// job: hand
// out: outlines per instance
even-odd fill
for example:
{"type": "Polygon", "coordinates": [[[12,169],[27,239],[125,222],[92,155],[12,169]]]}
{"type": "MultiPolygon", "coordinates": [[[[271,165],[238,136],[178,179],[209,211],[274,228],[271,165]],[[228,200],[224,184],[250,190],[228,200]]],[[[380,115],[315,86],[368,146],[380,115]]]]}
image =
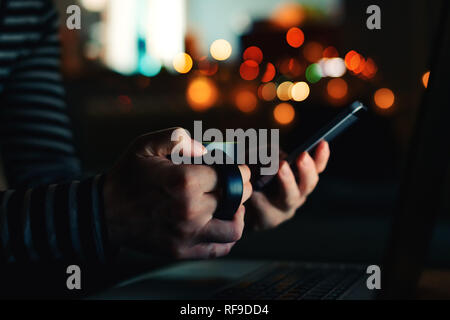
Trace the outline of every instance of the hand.
{"type": "Polygon", "coordinates": [[[327,142],[323,141],[317,146],[314,159],[306,152],[297,157],[296,166],[298,170],[299,183],[297,183],[294,174],[286,161],[281,161],[277,177],[281,189],[276,195],[268,196],[261,192],[254,191],[247,206],[246,223],[248,227],[258,230],[273,228],[286,221],[292,218],[299,207],[303,205],[309,195],[315,188],[319,180],[319,174],[325,170],[330,154],[329,146],[327,142]]]}
{"type": "Polygon", "coordinates": [[[179,259],[208,258],[226,255],[241,236],[244,228],[244,215],[245,209],[242,204],[251,196],[250,171],[247,166],[240,166],[244,182],[244,193],[241,205],[232,221],[224,221],[213,218],[217,203],[215,191],[217,183],[217,175],[213,168],[203,165],[176,165],[167,159],[175,145],[181,144],[182,156],[199,157],[207,151],[200,143],[191,139],[184,129],[177,128],[151,133],[138,138],[106,177],[104,189],[105,214],[111,242],[119,246],[124,245],[156,254],[179,259]],[[174,130],[178,141],[170,141],[174,130]]]}

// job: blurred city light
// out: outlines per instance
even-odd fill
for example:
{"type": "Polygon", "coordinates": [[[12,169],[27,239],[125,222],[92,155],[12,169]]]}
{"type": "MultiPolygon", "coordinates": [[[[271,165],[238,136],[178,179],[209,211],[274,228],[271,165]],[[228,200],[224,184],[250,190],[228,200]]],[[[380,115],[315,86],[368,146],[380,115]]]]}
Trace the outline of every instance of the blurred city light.
{"type": "Polygon", "coordinates": [[[347,95],[348,91],[348,87],[347,83],[344,79],[338,78],[334,79],[332,79],[328,81],[327,88],[327,92],[330,97],[337,100],[342,99],[347,95]]]}
{"type": "Polygon", "coordinates": [[[107,2],[107,0],[80,0],[81,4],[86,10],[94,12],[99,12],[105,9],[107,2]]]}
{"type": "Polygon", "coordinates": [[[153,77],[157,75],[158,75],[161,70],[162,66],[160,61],[152,57],[152,56],[147,55],[141,58],[139,62],[139,72],[144,75],[149,77],[153,77]]]}
{"type": "Polygon", "coordinates": [[[317,83],[322,77],[322,73],[321,68],[319,64],[314,63],[314,64],[309,65],[306,70],[305,75],[306,79],[311,83],[317,83]]]}
{"type": "Polygon", "coordinates": [[[235,101],[237,108],[241,111],[245,113],[249,113],[255,110],[257,106],[258,100],[256,94],[251,91],[247,89],[243,89],[245,90],[240,90],[236,95],[235,101]]]}
{"type": "Polygon", "coordinates": [[[295,110],[293,106],[291,104],[287,103],[279,103],[274,109],[273,114],[274,118],[279,124],[286,125],[290,123],[294,120],[295,116],[295,110]]]}
{"type": "Polygon", "coordinates": [[[309,85],[305,82],[298,82],[294,84],[291,89],[291,95],[293,100],[298,102],[303,101],[309,96],[310,90],[309,85]]]}
{"type": "MultiPolygon", "coordinates": [[[[163,0],[147,0],[139,2],[142,4],[141,10],[146,12],[143,16],[145,20],[141,22],[146,33],[146,46],[148,54],[161,61],[163,65],[170,69],[172,68],[172,61],[177,54],[185,51],[184,44],[186,29],[186,5],[185,0],[173,0],[169,1],[163,0]]],[[[135,0],[126,0],[128,1],[118,0],[127,3],[137,1],[135,0]]]]}
{"type": "Polygon", "coordinates": [[[430,71],[427,71],[422,77],[422,82],[425,88],[429,87],[428,86],[429,79],[430,73],[430,71]]]}
{"type": "Polygon", "coordinates": [[[269,82],[265,84],[262,84],[259,88],[260,97],[264,100],[267,101],[273,101],[277,96],[277,88],[274,82],[269,82]]]}
{"type": "Polygon", "coordinates": [[[193,63],[192,59],[189,54],[183,53],[178,53],[180,54],[176,55],[173,61],[173,66],[176,71],[183,74],[187,73],[192,69],[193,63]]]}
{"type": "Polygon", "coordinates": [[[273,12],[271,21],[277,26],[286,29],[292,27],[301,25],[305,18],[305,13],[303,8],[301,4],[289,2],[290,3],[283,3],[273,12]]]}
{"type": "Polygon", "coordinates": [[[324,58],[319,61],[319,65],[320,65],[322,71],[322,75],[325,77],[334,77],[336,78],[341,77],[345,74],[347,69],[346,68],[344,60],[342,58],[336,57],[338,58],[324,58]]]}
{"type": "Polygon", "coordinates": [[[203,111],[208,109],[213,106],[216,102],[218,98],[218,90],[215,84],[211,79],[204,77],[197,77],[191,81],[188,85],[187,90],[187,100],[192,109],[196,111],[203,111]]]}
{"type": "Polygon", "coordinates": [[[218,65],[217,62],[208,60],[209,59],[205,56],[203,57],[201,57],[198,62],[198,66],[199,70],[202,75],[211,76],[217,73],[218,69],[218,65]]]}
{"type": "Polygon", "coordinates": [[[274,65],[271,63],[267,63],[266,69],[261,79],[261,81],[265,83],[265,82],[269,82],[273,80],[276,74],[276,70],[274,65]]]}
{"type": "Polygon", "coordinates": [[[243,55],[243,59],[246,60],[252,60],[258,63],[259,64],[262,62],[263,58],[263,54],[260,48],[259,48],[255,46],[251,46],[244,51],[243,55]]]}
{"type": "Polygon", "coordinates": [[[138,68],[138,60],[137,35],[136,14],[138,9],[136,1],[109,0],[106,13],[106,23],[105,34],[106,38],[105,57],[105,63],[112,69],[120,73],[127,74],[133,74],[138,68]]]}
{"type": "Polygon", "coordinates": [[[339,54],[336,48],[332,46],[328,46],[330,47],[325,48],[322,55],[323,55],[324,58],[334,58],[339,57],[339,54]]]}
{"type": "Polygon", "coordinates": [[[231,56],[232,50],[231,44],[227,41],[223,39],[220,39],[216,40],[211,44],[210,49],[211,56],[215,59],[219,61],[223,61],[228,59],[231,56]]]}
{"type": "Polygon", "coordinates": [[[304,46],[303,53],[307,61],[314,63],[320,60],[323,56],[323,47],[320,43],[316,42],[309,42],[304,46]]]}
{"type": "Polygon", "coordinates": [[[255,79],[258,77],[259,73],[259,67],[258,63],[252,60],[246,60],[241,64],[239,72],[242,79],[250,81],[255,79]]]}
{"type": "Polygon", "coordinates": [[[366,61],[362,74],[365,78],[370,79],[374,77],[376,75],[377,71],[377,67],[373,59],[369,58],[366,61]]]}
{"type": "Polygon", "coordinates": [[[356,70],[359,66],[360,65],[361,57],[356,51],[352,50],[346,54],[344,61],[345,59],[345,64],[347,68],[348,69],[352,71],[356,70]]]}
{"type": "Polygon", "coordinates": [[[291,99],[292,98],[291,93],[291,89],[293,85],[294,84],[290,81],[285,81],[280,84],[277,89],[277,94],[278,98],[282,101],[287,101],[291,99]]]}
{"type": "Polygon", "coordinates": [[[289,29],[286,35],[286,39],[289,45],[295,48],[297,48],[301,46],[303,44],[304,40],[304,34],[301,29],[300,29],[296,27],[293,27],[289,29]]]}
{"type": "Polygon", "coordinates": [[[374,95],[374,101],[376,105],[377,106],[382,109],[387,109],[393,106],[395,99],[394,93],[389,89],[387,88],[383,88],[378,90],[377,90],[374,95]]]}

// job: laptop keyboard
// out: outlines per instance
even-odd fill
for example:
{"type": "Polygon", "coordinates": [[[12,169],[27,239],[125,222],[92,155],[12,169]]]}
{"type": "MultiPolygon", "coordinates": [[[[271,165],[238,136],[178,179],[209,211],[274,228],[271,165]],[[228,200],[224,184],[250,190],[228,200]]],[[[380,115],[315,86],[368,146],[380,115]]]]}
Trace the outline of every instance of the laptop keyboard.
{"type": "Polygon", "coordinates": [[[230,299],[234,300],[238,299],[259,300],[318,300],[322,299],[329,300],[334,300],[338,298],[358,280],[362,277],[363,272],[356,269],[318,269],[292,265],[281,265],[272,268],[261,277],[249,280],[243,280],[238,283],[219,292],[215,297],[217,299],[230,299]]]}

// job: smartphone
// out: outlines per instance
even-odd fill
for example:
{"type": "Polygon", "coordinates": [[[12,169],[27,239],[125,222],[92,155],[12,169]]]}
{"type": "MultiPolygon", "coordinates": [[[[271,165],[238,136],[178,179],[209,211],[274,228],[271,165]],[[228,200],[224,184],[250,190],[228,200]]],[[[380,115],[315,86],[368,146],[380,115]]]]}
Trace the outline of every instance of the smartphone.
{"type": "MultiPolygon", "coordinates": [[[[360,102],[356,101],[340,113],[330,122],[319,130],[302,144],[297,147],[289,154],[285,160],[293,167],[295,161],[303,152],[312,150],[322,140],[329,142],[342,133],[353,124],[359,120],[361,116],[367,112],[367,108],[360,102]]],[[[265,175],[257,177],[253,182],[253,186],[255,190],[265,190],[276,175],[265,175]]]]}

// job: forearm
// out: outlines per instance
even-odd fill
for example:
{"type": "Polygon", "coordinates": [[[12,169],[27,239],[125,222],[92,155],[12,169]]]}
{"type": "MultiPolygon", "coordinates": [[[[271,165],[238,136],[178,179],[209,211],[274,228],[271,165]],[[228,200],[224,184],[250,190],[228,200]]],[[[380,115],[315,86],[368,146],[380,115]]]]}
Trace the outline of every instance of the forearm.
{"type": "Polygon", "coordinates": [[[2,263],[23,262],[63,261],[104,262],[109,257],[107,234],[103,215],[102,176],[97,176],[80,182],[76,181],[64,184],[44,186],[31,189],[9,190],[0,193],[0,258],[2,263]]]}

